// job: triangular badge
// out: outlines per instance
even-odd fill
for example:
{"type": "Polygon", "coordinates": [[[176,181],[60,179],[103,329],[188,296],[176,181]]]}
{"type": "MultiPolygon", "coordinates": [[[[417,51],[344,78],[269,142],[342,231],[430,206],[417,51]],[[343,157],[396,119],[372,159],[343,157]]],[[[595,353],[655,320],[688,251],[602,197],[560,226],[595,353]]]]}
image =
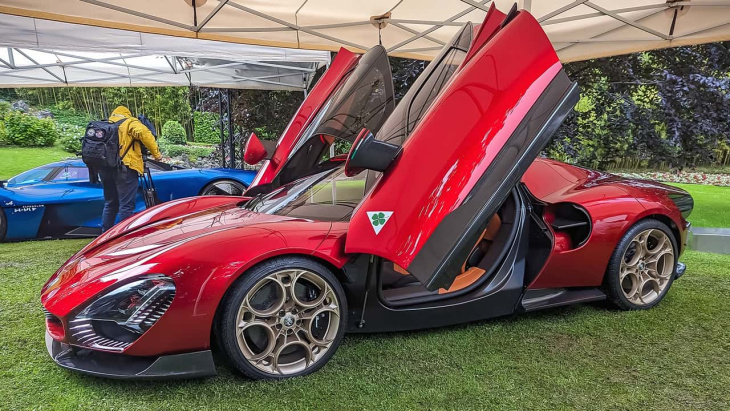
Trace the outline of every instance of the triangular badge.
{"type": "Polygon", "coordinates": [[[374,211],[372,212],[367,212],[371,224],[377,236],[392,215],[394,213],[391,211],[374,211]]]}

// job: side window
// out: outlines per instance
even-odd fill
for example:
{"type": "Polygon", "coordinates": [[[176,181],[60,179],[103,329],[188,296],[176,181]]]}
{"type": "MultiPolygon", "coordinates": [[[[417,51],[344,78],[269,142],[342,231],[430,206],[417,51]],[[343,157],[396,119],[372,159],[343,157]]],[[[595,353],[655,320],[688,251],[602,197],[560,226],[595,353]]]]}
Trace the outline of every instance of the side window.
{"type": "Polygon", "coordinates": [[[408,126],[406,132],[409,135],[421,119],[436,97],[450,79],[465,57],[467,52],[453,47],[444,58],[441,65],[428,78],[423,85],[421,90],[412,101],[408,111],[408,126]]]}
{"type": "Polygon", "coordinates": [[[54,177],[50,180],[56,182],[65,181],[88,180],[89,176],[88,168],[84,167],[73,167],[69,166],[61,169],[59,173],[54,177]]]}

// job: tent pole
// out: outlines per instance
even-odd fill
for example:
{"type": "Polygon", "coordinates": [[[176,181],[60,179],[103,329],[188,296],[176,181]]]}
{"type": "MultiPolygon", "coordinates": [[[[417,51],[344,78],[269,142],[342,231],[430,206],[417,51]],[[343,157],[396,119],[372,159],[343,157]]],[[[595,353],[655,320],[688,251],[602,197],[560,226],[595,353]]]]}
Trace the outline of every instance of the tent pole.
{"type": "Polygon", "coordinates": [[[235,161],[234,154],[235,156],[234,147],[234,142],[232,114],[231,105],[231,91],[230,87],[227,91],[227,101],[228,123],[228,128],[229,134],[228,136],[229,146],[230,168],[235,168],[235,161]]]}
{"type": "Polygon", "coordinates": [[[221,161],[221,166],[225,168],[225,154],[224,143],[225,139],[224,134],[223,106],[222,101],[222,92],[220,88],[218,90],[219,116],[220,140],[221,161]]]}

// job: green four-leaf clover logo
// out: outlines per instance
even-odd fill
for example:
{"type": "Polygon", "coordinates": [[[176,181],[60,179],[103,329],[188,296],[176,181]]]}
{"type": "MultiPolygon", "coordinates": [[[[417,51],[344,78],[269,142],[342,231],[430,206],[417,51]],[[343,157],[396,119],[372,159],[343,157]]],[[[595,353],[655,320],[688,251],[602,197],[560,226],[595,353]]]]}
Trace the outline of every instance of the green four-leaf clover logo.
{"type": "Polygon", "coordinates": [[[376,213],[371,216],[373,226],[380,226],[384,225],[386,221],[384,212],[378,212],[380,213],[376,213]]]}

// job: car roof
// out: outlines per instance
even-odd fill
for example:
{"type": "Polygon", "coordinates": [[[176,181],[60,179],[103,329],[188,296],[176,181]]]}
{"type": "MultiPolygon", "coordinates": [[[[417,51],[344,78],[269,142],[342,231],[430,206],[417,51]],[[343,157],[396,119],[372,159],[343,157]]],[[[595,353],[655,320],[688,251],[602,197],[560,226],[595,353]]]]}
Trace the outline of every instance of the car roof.
{"type": "Polygon", "coordinates": [[[69,159],[57,161],[41,166],[42,167],[59,167],[69,165],[69,166],[78,167],[84,167],[86,166],[80,158],[69,158],[69,159]]]}

